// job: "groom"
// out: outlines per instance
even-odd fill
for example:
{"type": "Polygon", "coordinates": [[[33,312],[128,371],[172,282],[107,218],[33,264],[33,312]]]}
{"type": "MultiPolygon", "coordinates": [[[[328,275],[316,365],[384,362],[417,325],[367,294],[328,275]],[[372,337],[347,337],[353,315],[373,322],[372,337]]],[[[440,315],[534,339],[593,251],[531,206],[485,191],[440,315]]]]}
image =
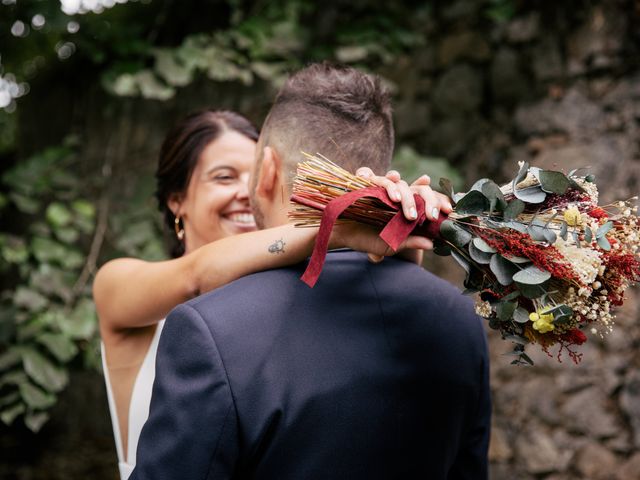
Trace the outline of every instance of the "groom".
{"type": "MultiPolygon", "coordinates": [[[[305,265],[253,274],[178,307],[169,315],[160,341],[155,382],[149,419],[142,432],[133,479],[200,479],[373,480],[380,479],[481,480],[487,478],[487,450],[490,421],[488,362],[484,330],[470,303],[456,289],[416,265],[393,258],[373,266],[363,254],[347,251],[330,252],[320,279],[312,290],[299,280],[305,265]]],[[[380,171],[388,168],[394,143],[389,100],[379,81],[354,69],[314,64],[290,77],[279,94],[265,122],[258,145],[258,162],[252,180],[252,202],[261,228],[287,223],[287,197],[300,150],[319,152],[352,171],[365,163],[380,171]]]]}

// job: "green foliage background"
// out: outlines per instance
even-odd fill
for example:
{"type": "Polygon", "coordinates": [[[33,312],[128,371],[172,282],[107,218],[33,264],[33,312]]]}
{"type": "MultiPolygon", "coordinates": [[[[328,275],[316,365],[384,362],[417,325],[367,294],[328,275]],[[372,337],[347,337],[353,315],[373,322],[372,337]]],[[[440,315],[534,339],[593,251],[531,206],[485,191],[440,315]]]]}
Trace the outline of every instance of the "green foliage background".
{"type": "MultiPolygon", "coordinates": [[[[430,3],[355,1],[321,5],[309,0],[180,2],[131,2],[96,13],[66,15],[55,1],[24,0],[0,3],[0,74],[21,86],[21,92],[0,114],[0,376],[0,420],[9,425],[20,419],[35,433],[45,424],[60,392],[68,385],[70,368],[99,368],[99,338],[96,315],[91,296],[91,282],[97,268],[106,259],[126,255],[153,260],[164,258],[159,219],[152,199],[153,181],[151,174],[139,178],[125,208],[114,209],[109,190],[114,163],[127,162],[117,131],[109,142],[116,152],[90,164],[85,157],[89,140],[70,131],[30,131],[32,124],[44,124],[28,116],[39,109],[24,110],[23,102],[45,102],[49,89],[61,89],[71,76],[75,86],[100,85],[107,97],[100,106],[111,119],[131,114],[132,105],[168,101],[189,85],[204,81],[225,85],[234,84],[248,92],[256,87],[273,93],[288,72],[312,61],[333,60],[376,71],[393,62],[396,56],[421,46],[421,31],[430,3]],[[10,29],[21,20],[29,31],[26,36],[13,36],[10,29]],[[42,28],[33,27],[32,18],[39,13],[47,20],[42,28]]],[[[426,158],[408,147],[400,147],[396,165],[409,179],[423,172],[461,180],[443,160],[426,158]]],[[[510,2],[492,1],[486,15],[499,21],[510,15],[510,2]]],[[[52,118],[48,120],[52,130],[65,122],[52,118]]],[[[61,117],[68,115],[62,102],[61,117]]]]}

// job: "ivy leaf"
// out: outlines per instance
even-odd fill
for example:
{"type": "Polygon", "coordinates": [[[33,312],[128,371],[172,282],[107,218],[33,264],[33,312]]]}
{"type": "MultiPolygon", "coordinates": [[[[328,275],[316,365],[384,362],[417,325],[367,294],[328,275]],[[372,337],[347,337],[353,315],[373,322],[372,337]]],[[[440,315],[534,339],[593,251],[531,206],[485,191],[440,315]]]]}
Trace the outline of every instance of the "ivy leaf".
{"type": "Polygon", "coordinates": [[[62,203],[56,202],[52,202],[47,208],[45,214],[47,221],[54,227],[58,227],[58,228],[67,226],[72,220],[72,215],[67,208],[62,203]]]}
{"type": "Polygon", "coordinates": [[[446,220],[442,222],[440,228],[440,232],[443,238],[447,240],[457,247],[461,248],[471,241],[472,235],[461,227],[456,224],[450,220],[446,220]]]}
{"type": "Polygon", "coordinates": [[[20,415],[25,412],[26,409],[24,403],[19,403],[4,410],[0,413],[0,420],[6,425],[11,425],[15,419],[20,415]]]}
{"type": "Polygon", "coordinates": [[[539,285],[543,283],[551,278],[551,274],[547,271],[541,269],[533,265],[531,265],[520,271],[513,276],[513,280],[521,284],[532,285],[539,285]]]}
{"type": "Polygon", "coordinates": [[[82,299],[76,306],[70,315],[66,315],[59,319],[59,326],[63,333],[74,339],[81,340],[88,340],[93,336],[97,328],[97,322],[95,314],[95,309],[93,303],[87,299],[82,299]]]}
{"type": "Polygon", "coordinates": [[[16,306],[27,309],[32,312],[37,312],[42,310],[49,305],[49,300],[38,292],[34,290],[21,286],[20,285],[14,294],[13,302],[16,306]]]}
{"type": "Polygon", "coordinates": [[[61,362],[67,362],[73,358],[78,352],[78,348],[73,341],[71,341],[66,335],[47,332],[38,336],[37,341],[43,345],[61,362]]]}
{"type": "Polygon", "coordinates": [[[464,215],[480,215],[486,211],[489,205],[486,197],[478,190],[471,190],[458,201],[455,208],[456,213],[464,215]]]}
{"type": "Polygon", "coordinates": [[[525,207],[525,203],[523,201],[516,198],[509,202],[503,213],[505,220],[513,220],[524,211],[525,207]]]}
{"type": "Polygon", "coordinates": [[[19,385],[19,390],[22,398],[28,406],[34,409],[45,409],[51,407],[56,401],[55,395],[45,392],[39,388],[28,382],[19,385]]]}
{"type": "Polygon", "coordinates": [[[20,194],[16,192],[12,192],[8,195],[20,212],[33,215],[37,213],[40,209],[40,202],[30,197],[20,194]]]}
{"type": "Polygon", "coordinates": [[[77,200],[71,203],[71,207],[77,214],[89,220],[93,220],[95,218],[95,214],[96,210],[93,204],[85,200],[77,200]]]}
{"type": "Polygon", "coordinates": [[[26,425],[31,431],[35,433],[39,432],[42,427],[49,419],[49,414],[45,412],[30,412],[25,415],[24,421],[26,425]]]}
{"type": "Polygon", "coordinates": [[[501,285],[506,286],[510,285],[513,281],[513,276],[518,270],[518,268],[499,254],[494,254],[491,259],[490,264],[490,268],[496,277],[496,278],[501,285]]]}
{"type": "Polygon", "coordinates": [[[541,188],[544,192],[561,195],[565,193],[569,187],[570,183],[566,176],[560,172],[555,171],[541,170],[539,173],[538,178],[540,182],[541,188]]]}
{"type": "Polygon", "coordinates": [[[24,369],[27,374],[31,378],[37,383],[49,391],[56,392],[62,390],[68,382],[68,376],[67,372],[51,362],[51,361],[34,349],[29,347],[24,347],[19,350],[22,357],[24,369]]]}

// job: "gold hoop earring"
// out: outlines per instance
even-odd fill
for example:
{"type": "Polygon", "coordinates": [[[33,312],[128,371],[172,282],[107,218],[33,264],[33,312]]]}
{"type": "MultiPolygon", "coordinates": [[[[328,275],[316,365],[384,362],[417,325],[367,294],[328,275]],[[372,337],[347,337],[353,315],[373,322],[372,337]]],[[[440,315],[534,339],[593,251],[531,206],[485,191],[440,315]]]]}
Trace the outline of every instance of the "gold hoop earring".
{"type": "Polygon", "coordinates": [[[183,241],[185,236],[185,232],[184,228],[181,228],[180,223],[180,217],[176,215],[174,222],[174,228],[176,236],[177,237],[179,241],[183,241]]]}

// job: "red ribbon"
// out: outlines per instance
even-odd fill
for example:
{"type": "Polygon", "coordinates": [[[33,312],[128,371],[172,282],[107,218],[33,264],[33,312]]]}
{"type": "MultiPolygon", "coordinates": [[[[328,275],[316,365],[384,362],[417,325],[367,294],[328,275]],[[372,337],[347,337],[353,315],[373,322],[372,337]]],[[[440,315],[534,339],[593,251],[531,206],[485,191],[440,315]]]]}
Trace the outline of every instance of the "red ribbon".
{"type": "MultiPolygon", "coordinates": [[[[391,200],[384,188],[375,186],[352,191],[332,200],[324,206],[314,203],[313,208],[323,208],[323,213],[319,230],[310,261],[301,279],[312,288],[316,283],[322,270],[326,256],[331,232],[336,221],[343,212],[360,198],[369,197],[377,198],[397,212],[386,225],[379,235],[395,252],[412,232],[432,239],[439,238],[439,226],[446,217],[442,215],[438,220],[424,224],[426,219],[424,199],[415,193],[414,196],[418,218],[414,220],[407,220],[398,203],[391,200]]],[[[305,200],[293,195],[292,200],[304,204],[309,204],[305,200]]]]}

